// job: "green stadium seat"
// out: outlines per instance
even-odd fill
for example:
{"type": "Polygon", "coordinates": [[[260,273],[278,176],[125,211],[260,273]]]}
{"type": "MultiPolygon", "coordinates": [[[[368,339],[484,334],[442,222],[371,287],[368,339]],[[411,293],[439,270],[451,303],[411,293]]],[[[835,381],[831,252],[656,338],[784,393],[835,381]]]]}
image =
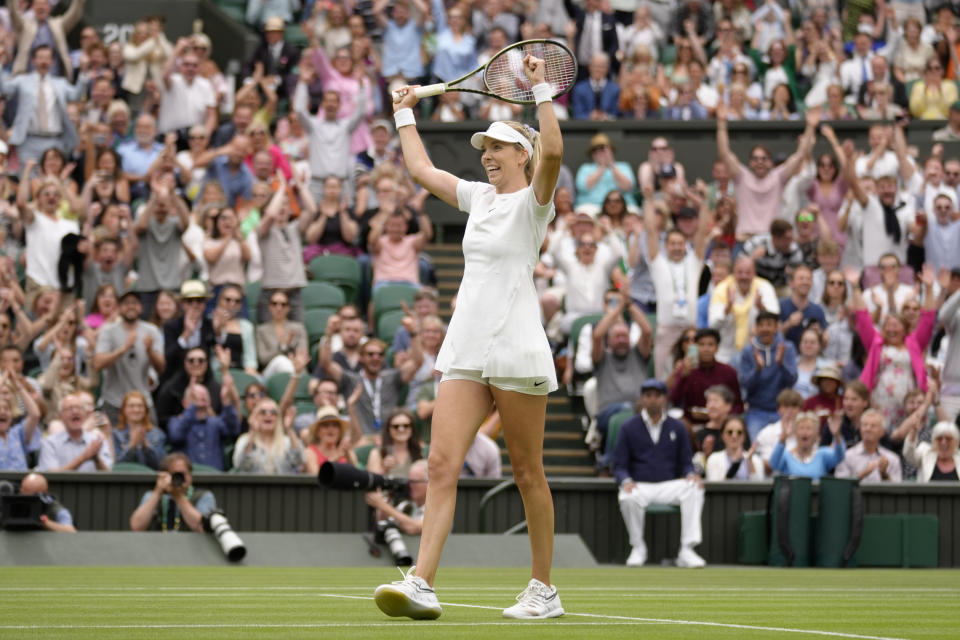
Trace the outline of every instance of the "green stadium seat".
{"type": "Polygon", "coordinates": [[[400,310],[393,310],[386,312],[380,316],[377,322],[377,337],[384,341],[388,344],[392,344],[395,335],[401,324],[402,320],[406,315],[404,311],[400,310]]]}
{"type": "Polygon", "coordinates": [[[254,376],[241,369],[230,368],[230,373],[234,380],[235,385],[240,396],[243,396],[248,386],[253,383],[258,382],[258,379],[254,376]]]}
{"type": "Polygon", "coordinates": [[[371,452],[376,445],[368,444],[357,447],[353,450],[357,457],[358,464],[358,468],[365,469],[371,452]]]}
{"type": "MultiPolygon", "coordinates": [[[[278,403],[282,397],[290,378],[290,374],[286,373],[277,373],[268,378],[265,384],[267,388],[268,395],[278,403]]],[[[294,400],[311,400],[308,390],[310,375],[302,375],[299,380],[295,395],[294,400]]]]}
{"type": "Polygon", "coordinates": [[[256,317],[256,308],[260,293],[261,287],[260,281],[255,281],[253,282],[247,282],[245,289],[245,295],[249,314],[252,319],[256,317]]]}
{"type": "Polygon", "coordinates": [[[334,284],[341,288],[349,302],[356,302],[362,280],[362,270],[359,262],[350,257],[336,254],[316,256],[310,261],[308,269],[311,279],[327,282],[334,284]]]}
{"type": "Polygon", "coordinates": [[[330,309],[335,311],[346,303],[346,297],[343,291],[336,285],[326,282],[309,282],[301,291],[301,296],[305,310],[325,308],[323,309],[330,309]]]}
{"type": "Polygon", "coordinates": [[[305,311],[304,323],[308,336],[308,342],[312,345],[318,341],[325,333],[328,319],[335,311],[329,308],[318,308],[316,309],[309,309],[305,311]]]}
{"type": "Polygon", "coordinates": [[[402,310],[404,302],[408,307],[412,308],[414,296],[417,291],[417,287],[400,284],[401,285],[386,285],[379,288],[374,292],[372,297],[374,312],[374,320],[375,326],[379,326],[379,318],[386,312],[396,310],[402,310]]]}
{"type": "Polygon", "coordinates": [[[221,473],[220,470],[212,466],[200,463],[193,463],[192,465],[194,473],[221,473]]]}
{"type": "Polygon", "coordinates": [[[622,425],[629,419],[635,415],[633,411],[629,410],[622,410],[613,415],[608,422],[608,427],[606,439],[606,450],[612,453],[615,449],[616,443],[622,425]]]}

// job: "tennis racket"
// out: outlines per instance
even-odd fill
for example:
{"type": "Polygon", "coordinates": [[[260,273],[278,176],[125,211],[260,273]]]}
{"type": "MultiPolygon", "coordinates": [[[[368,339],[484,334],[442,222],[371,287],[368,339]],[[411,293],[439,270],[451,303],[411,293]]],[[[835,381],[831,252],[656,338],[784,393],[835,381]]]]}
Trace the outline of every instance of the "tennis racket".
{"type": "MultiPolygon", "coordinates": [[[[570,91],[577,77],[578,66],[574,55],[566,46],[551,40],[539,39],[518,42],[499,51],[484,65],[453,81],[422,86],[414,90],[416,97],[422,98],[441,94],[450,91],[468,92],[493,97],[506,102],[517,104],[533,104],[535,100],[530,83],[523,70],[523,60],[528,54],[545,61],[545,82],[553,88],[553,99],[570,91]],[[484,89],[471,88],[466,82],[482,71],[484,89]]],[[[394,102],[399,102],[402,96],[395,90],[392,95],[394,102]]]]}

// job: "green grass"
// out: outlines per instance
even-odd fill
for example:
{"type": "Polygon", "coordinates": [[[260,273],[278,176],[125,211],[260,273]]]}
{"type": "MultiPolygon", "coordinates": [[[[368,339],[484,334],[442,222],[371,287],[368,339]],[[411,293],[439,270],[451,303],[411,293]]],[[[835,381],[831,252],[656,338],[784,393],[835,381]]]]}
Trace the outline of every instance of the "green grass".
{"type": "Polygon", "coordinates": [[[528,580],[526,570],[442,569],[436,587],[445,612],[438,621],[420,622],[387,618],[376,609],[370,596],[376,584],[400,578],[395,569],[377,569],[142,568],[4,567],[0,584],[0,638],[94,638],[98,639],[173,638],[318,638],[447,640],[457,638],[550,639],[601,638],[605,640],[695,638],[725,639],[846,637],[915,639],[956,637],[955,604],[960,594],[960,570],[823,570],[710,567],[704,570],[603,568],[591,570],[557,570],[553,576],[568,614],[558,620],[531,622],[504,621],[499,614],[528,580]]]}

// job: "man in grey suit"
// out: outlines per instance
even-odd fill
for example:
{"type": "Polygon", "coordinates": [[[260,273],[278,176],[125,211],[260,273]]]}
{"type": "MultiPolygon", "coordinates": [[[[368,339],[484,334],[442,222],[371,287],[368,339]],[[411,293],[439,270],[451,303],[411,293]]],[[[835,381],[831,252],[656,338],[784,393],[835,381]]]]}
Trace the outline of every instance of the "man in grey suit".
{"type": "Polygon", "coordinates": [[[51,47],[44,45],[34,49],[33,60],[34,71],[12,77],[5,72],[0,72],[0,91],[8,98],[17,98],[18,106],[8,142],[17,149],[21,164],[30,159],[39,159],[46,148],[57,147],[67,156],[78,143],[77,132],[67,113],[67,102],[80,100],[85,93],[87,79],[84,74],[75,87],[63,78],[51,76],[50,70],[53,63],[53,51],[51,47]]]}

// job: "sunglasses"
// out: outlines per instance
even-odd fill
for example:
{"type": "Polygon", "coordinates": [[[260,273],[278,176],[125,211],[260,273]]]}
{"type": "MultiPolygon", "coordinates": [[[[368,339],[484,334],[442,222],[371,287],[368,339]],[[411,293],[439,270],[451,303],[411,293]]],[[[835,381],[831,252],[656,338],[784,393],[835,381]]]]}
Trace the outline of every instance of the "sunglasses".
{"type": "Polygon", "coordinates": [[[189,357],[191,358],[186,358],[186,362],[190,364],[199,364],[206,363],[208,359],[201,357],[189,357]]]}
{"type": "Polygon", "coordinates": [[[797,222],[815,222],[815,216],[810,213],[802,213],[797,216],[797,222]]]}
{"type": "Polygon", "coordinates": [[[270,415],[275,416],[279,415],[278,409],[274,408],[267,408],[258,410],[258,414],[263,415],[270,415]]]}
{"type": "Polygon", "coordinates": [[[828,285],[836,286],[840,286],[844,285],[844,281],[840,280],[830,280],[832,281],[828,281],[828,285]]]}
{"type": "Polygon", "coordinates": [[[382,357],[384,356],[384,352],[380,351],[373,352],[367,351],[363,354],[368,357],[382,357]]]}
{"type": "Polygon", "coordinates": [[[400,423],[393,423],[390,425],[390,429],[395,430],[412,429],[412,423],[408,422],[404,422],[400,423]]]}
{"type": "Polygon", "coordinates": [[[740,436],[744,434],[743,430],[735,429],[737,430],[726,430],[724,433],[728,435],[736,436],[740,436]]]}

